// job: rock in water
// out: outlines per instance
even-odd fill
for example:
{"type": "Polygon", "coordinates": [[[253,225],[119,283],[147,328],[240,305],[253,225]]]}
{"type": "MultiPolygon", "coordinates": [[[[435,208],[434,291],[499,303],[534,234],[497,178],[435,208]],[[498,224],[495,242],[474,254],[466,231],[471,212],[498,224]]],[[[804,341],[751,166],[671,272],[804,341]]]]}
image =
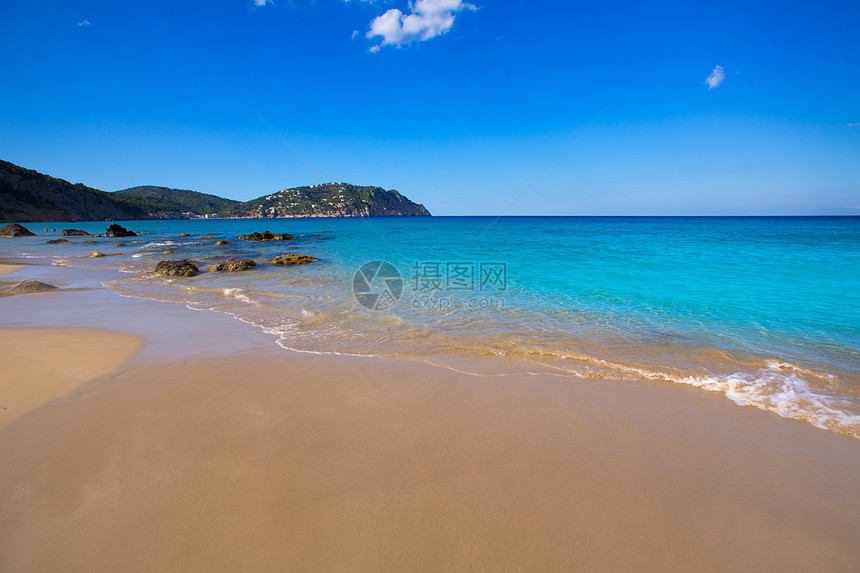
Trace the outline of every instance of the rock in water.
{"type": "Polygon", "coordinates": [[[165,260],[158,263],[153,273],[158,276],[178,276],[191,277],[199,274],[199,270],[192,260],[186,259],[180,259],[176,260],[165,260]]]}
{"type": "Polygon", "coordinates": [[[126,243],[122,242],[118,242],[114,245],[117,247],[127,247],[128,245],[126,243]]]}
{"type": "Polygon", "coordinates": [[[215,245],[218,246],[223,246],[232,245],[232,243],[228,241],[224,240],[218,240],[220,241],[216,241],[215,245]]]}
{"type": "Polygon", "coordinates": [[[265,241],[280,241],[293,240],[293,236],[285,233],[275,234],[267,230],[262,233],[256,232],[249,235],[240,235],[239,238],[244,240],[265,241]]]}
{"type": "Polygon", "coordinates": [[[250,259],[231,258],[209,267],[209,270],[215,272],[235,272],[248,270],[253,268],[257,265],[254,260],[250,259]]]}
{"type": "Polygon", "coordinates": [[[52,239],[54,240],[49,240],[48,239],[47,244],[71,244],[71,242],[66,239],[52,239]]]}
{"type": "Polygon", "coordinates": [[[295,253],[293,254],[288,254],[280,255],[271,261],[272,264],[279,265],[285,265],[306,264],[318,259],[312,256],[295,253]]]}
{"type": "Polygon", "coordinates": [[[92,258],[104,257],[107,255],[97,250],[92,250],[87,256],[87,257],[92,258]]]}
{"type": "Polygon", "coordinates": [[[37,292],[43,292],[57,289],[56,286],[33,280],[26,280],[2,289],[3,290],[16,293],[37,292]]]}
{"type": "Polygon", "coordinates": [[[61,236],[87,236],[92,235],[86,231],[75,229],[63,229],[61,232],[61,236]]]}
{"type": "Polygon", "coordinates": [[[117,238],[134,236],[138,233],[130,231],[119,225],[114,223],[107,228],[106,237],[113,237],[117,238]]]}
{"type": "Polygon", "coordinates": [[[204,235],[197,238],[201,239],[214,239],[214,236],[208,235],[204,235]]]}
{"type": "Polygon", "coordinates": [[[190,233],[184,232],[179,234],[178,233],[177,237],[193,237],[194,235],[190,233]]]}
{"type": "Polygon", "coordinates": [[[31,232],[26,228],[21,225],[12,223],[0,228],[0,237],[16,237],[35,236],[35,233],[31,232]]]}

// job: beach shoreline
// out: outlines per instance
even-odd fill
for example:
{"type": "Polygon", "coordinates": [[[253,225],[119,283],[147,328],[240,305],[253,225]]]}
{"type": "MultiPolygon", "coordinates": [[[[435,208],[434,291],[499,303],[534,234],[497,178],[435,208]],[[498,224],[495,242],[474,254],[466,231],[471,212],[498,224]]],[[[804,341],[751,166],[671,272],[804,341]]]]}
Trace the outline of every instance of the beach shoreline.
{"type": "MultiPolygon", "coordinates": [[[[226,316],[188,310],[184,306],[116,296],[82,270],[44,267],[41,271],[79,287],[42,296],[23,295],[0,300],[0,328],[81,328],[112,331],[145,341],[137,354],[100,376],[0,428],[0,457],[17,461],[0,469],[0,568],[12,570],[281,570],[285,567],[306,570],[599,570],[628,568],[669,571],[730,569],[853,570],[860,560],[855,540],[860,523],[860,458],[854,440],[752,408],[740,408],[718,395],[664,382],[637,383],[538,376],[472,376],[408,360],[323,356],[285,351],[260,330],[226,316]]],[[[30,349],[46,347],[31,339],[30,349]]]]}

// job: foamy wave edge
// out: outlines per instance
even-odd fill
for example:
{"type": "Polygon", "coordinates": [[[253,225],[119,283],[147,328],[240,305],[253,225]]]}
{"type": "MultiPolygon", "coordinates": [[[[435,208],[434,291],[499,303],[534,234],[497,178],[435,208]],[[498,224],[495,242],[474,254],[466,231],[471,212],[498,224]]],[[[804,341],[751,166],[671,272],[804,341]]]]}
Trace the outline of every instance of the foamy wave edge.
{"type": "MultiPolygon", "coordinates": [[[[680,375],[616,363],[600,358],[553,351],[539,351],[535,349],[521,349],[525,356],[539,354],[564,360],[571,359],[588,363],[597,368],[558,367],[556,372],[523,372],[519,374],[493,374],[501,376],[526,375],[548,375],[584,378],[604,378],[634,382],[637,378],[688,385],[708,391],[721,393],[737,405],[750,406],[777,414],[782,417],[806,422],[818,428],[854,438],[860,438],[860,416],[844,411],[839,407],[851,407],[850,401],[815,391],[800,374],[809,373],[833,379],[832,375],[812,372],[800,366],[776,360],[767,360],[766,365],[753,373],[739,372],[727,375],[680,375]]],[[[275,343],[284,350],[306,354],[376,358],[400,358],[418,360],[425,363],[469,375],[484,377],[483,374],[435,363],[430,356],[386,354],[367,354],[328,350],[313,350],[297,347],[289,343],[290,336],[301,336],[300,332],[285,325],[278,328],[258,324],[227,310],[185,304],[189,310],[212,311],[229,316],[275,337],[275,343]]],[[[223,289],[222,294],[253,305],[252,300],[241,294],[241,289],[223,289]]],[[[102,283],[118,295],[133,298],[147,298],[119,292],[118,284],[102,283]]],[[[512,353],[491,350],[494,355],[508,355],[512,353]]],[[[161,302],[178,302],[152,297],[161,302]]],[[[541,367],[556,368],[542,362],[541,367]]]]}

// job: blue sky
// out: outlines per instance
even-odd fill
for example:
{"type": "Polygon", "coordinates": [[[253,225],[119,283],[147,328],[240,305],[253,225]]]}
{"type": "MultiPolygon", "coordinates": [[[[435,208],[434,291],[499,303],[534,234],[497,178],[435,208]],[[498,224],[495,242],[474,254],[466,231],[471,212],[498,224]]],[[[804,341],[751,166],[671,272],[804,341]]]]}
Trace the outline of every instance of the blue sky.
{"type": "Polygon", "coordinates": [[[341,181],[397,189],[437,214],[860,214],[860,2],[521,2],[442,0],[389,1],[281,0],[257,5],[253,0],[88,2],[30,0],[0,5],[0,55],[4,70],[0,95],[0,159],[108,191],[147,184],[186,188],[244,200],[296,185],[341,181]],[[277,132],[314,167],[310,169],[269,126],[277,132]]]}

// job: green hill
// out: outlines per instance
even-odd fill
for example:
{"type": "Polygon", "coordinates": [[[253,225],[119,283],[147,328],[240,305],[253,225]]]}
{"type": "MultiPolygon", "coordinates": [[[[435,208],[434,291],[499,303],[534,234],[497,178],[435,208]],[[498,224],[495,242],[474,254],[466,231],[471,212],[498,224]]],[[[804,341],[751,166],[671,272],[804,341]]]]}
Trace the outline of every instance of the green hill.
{"type": "Polygon", "coordinates": [[[0,222],[45,221],[73,221],[119,219],[142,219],[151,218],[149,214],[149,205],[131,203],[99,190],[88,187],[80,183],[74,184],[0,160],[0,222]]]}
{"type": "Polygon", "coordinates": [[[0,222],[114,220],[177,218],[215,214],[221,217],[338,217],[431,215],[424,206],[413,202],[396,191],[370,186],[358,186],[346,183],[331,183],[287,189],[246,202],[241,202],[195,191],[153,186],[141,186],[110,193],[62,180],[0,160],[0,222]]]}
{"type": "Polygon", "coordinates": [[[426,216],[430,214],[423,205],[417,204],[395,191],[369,186],[358,186],[346,183],[327,183],[319,185],[292,188],[243,203],[231,209],[230,213],[236,216],[265,217],[344,217],[367,216],[426,216]]]}
{"type": "Polygon", "coordinates": [[[161,206],[161,211],[172,212],[192,212],[199,215],[214,214],[225,216],[229,210],[237,208],[242,202],[223,198],[214,195],[188,190],[184,190],[155,186],[139,186],[115,192],[113,196],[132,204],[138,202],[161,206]]]}

